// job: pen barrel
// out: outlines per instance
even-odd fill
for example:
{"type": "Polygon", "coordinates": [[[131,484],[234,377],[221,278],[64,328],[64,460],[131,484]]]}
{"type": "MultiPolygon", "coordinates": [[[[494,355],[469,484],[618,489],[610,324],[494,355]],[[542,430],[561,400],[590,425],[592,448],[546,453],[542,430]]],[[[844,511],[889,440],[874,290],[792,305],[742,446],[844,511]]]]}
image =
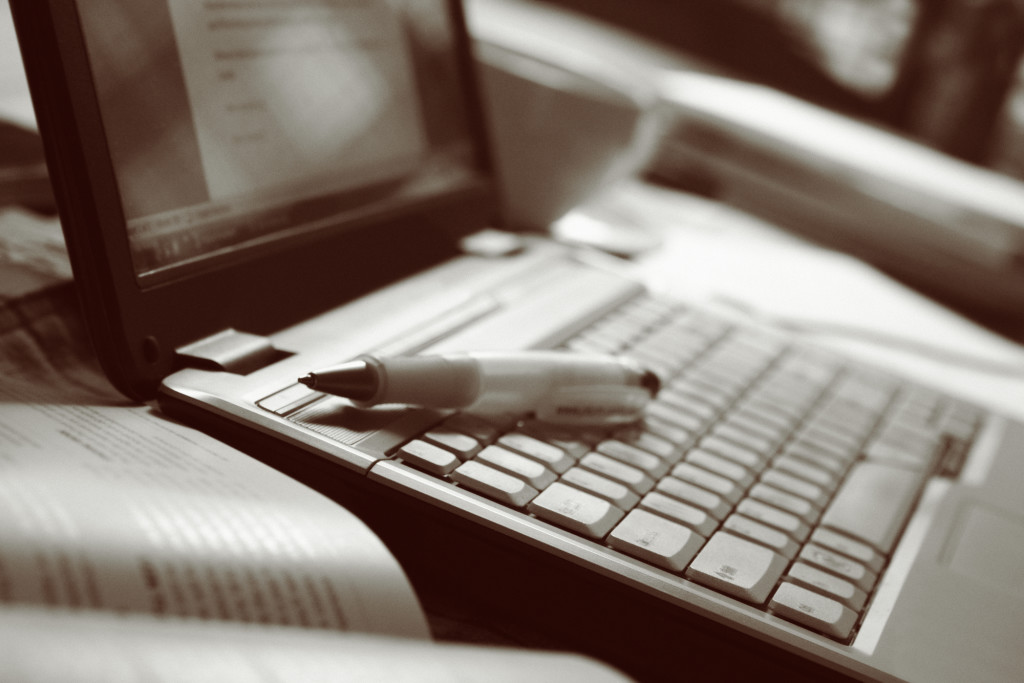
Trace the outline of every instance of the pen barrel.
{"type": "Polygon", "coordinates": [[[480,375],[477,363],[469,356],[415,356],[387,358],[383,361],[370,357],[362,358],[377,370],[379,387],[373,397],[355,404],[364,406],[397,403],[445,409],[460,409],[469,406],[480,394],[480,375]]]}
{"type": "Polygon", "coordinates": [[[375,369],[379,381],[376,392],[368,400],[354,402],[365,407],[392,403],[461,410],[485,415],[534,413],[542,419],[581,424],[626,422],[637,419],[656,390],[651,388],[645,371],[631,361],[610,356],[559,351],[530,351],[519,353],[493,352],[362,359],[375,369]]]}
{"type": "Polygon", "coordinates": [[[634,420],[650,398],[650,392],[643,388],[643,370],[629,361],[608,356],[554,351],[540,351],[527,354],[474,354],[480,368],[480,390],[478,399],[466,407],[466,411],[484,414],[535,412],[540,418],[561,421],[575,421],[614,420],[616,415],[625,420],[634,420]]]}

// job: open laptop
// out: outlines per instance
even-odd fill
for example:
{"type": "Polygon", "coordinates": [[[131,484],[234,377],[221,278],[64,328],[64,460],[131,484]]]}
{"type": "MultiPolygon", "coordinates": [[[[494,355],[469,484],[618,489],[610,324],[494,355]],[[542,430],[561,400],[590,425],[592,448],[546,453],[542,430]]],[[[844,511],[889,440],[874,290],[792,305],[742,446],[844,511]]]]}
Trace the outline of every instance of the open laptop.
{"type": "Polygon", "coordinates": [[[145,0],[11,0],[77,283],[97,352],[113,383],[134,400],[156,399],[163,410],[239,446],[354,509],[387,540],[429,605],[435,594],[461,600],[498,625],[533,634],[532,644],[582,649],[643,679],[785,674],[789,679],[1005,680],[1019,676],[1024,618],[1024,426],[888,374],[791,341],[783,332],[722,319],[678,302],[661,301],[601,261],[542,239],[527,239],[516,249],[464,250],[463,245],[494,218],[495,187],[460,4],[441,0],[328,0],[304,2],[145,0]],[[295,382],[304,373],[366,353],[391,354],[557,348],[629,354],[660,373],[664,386],[641,423],[613,430],[556,428],[522,415],[499,420],[405,408],[360,409],[295,382]]]}

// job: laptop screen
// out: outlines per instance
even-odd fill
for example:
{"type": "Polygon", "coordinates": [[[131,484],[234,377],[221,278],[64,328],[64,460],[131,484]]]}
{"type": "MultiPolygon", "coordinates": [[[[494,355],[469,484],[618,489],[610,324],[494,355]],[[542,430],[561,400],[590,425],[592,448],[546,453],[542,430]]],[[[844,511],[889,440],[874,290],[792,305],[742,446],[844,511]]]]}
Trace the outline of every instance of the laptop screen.
{"type": "Polygon", "coordinates": [[[78,6],[104,128],[123,211],[135,273],[142,281],[245,249],[264,247],[296,233],[335,229],[357,219],[455,190],[479,180],[454,48],[455,32],[444,0],[91,0],[78,6]]]}

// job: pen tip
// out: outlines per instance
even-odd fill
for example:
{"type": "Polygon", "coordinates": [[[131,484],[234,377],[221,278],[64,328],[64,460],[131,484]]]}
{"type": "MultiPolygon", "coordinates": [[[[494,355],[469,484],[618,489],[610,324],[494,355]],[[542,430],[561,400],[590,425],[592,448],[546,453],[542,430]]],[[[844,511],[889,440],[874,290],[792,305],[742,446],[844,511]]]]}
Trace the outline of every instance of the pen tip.
{"type": "Polygon", "coordinates": [[[298,378],[298,382],[310,388],[314,388],[316,383],[316,377],[311,373],[298,378]]]}

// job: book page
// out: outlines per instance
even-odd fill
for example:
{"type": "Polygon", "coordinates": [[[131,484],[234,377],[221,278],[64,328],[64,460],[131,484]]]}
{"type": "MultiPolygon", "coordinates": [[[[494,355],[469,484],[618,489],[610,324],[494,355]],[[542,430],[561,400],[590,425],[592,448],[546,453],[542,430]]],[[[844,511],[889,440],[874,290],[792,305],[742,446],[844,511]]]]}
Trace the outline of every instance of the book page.
{"type": "MultiPolygon", "coordinates": [[[[148,407],[129,402],[109,384],[87,344],[74,290],[61,282],[59,272],[33,290],[0,293],[0,605],[28,605],[288,625],[428,637],[426,620],[398,563],[365,525],[337,504],[242,453],[195,430],[170,421],[148,407]]],[[[0,214],[4,236],[16,228],[8,214],[0,214]]]]}
{"type": "MultiPolygon", "coordinates": [[[[379,539],[355,517],[323,496],[204,434],[166,420],[145,406],[105,405],[99,400],[63,403],[48,382],[33,383],[15,373],[0,378],[0,603],[91,609],[382,633],[427,638],[426,620],[403,573],[379,539]]],[[[79,389],[78,399],[90,395],[79,389]]]]}
{"type": "Polygon", "coordinates": [[[109,616],[81,613],[73,616],[49,614],[40,610],[0,610],[0,667],[5,679],[29,683],[55,682],[66,683],[154,683],[176,681],[231,683],[313,683],[333,681],[414,682],[487,681],[491,683],[517,683],[521,681],[547,681],[599,683],[627,680],[619,672],[582,656],[490,647],[444,644],[359,634],[207,622],[184,622],[137,617],[118,619],[109,616]]]}

